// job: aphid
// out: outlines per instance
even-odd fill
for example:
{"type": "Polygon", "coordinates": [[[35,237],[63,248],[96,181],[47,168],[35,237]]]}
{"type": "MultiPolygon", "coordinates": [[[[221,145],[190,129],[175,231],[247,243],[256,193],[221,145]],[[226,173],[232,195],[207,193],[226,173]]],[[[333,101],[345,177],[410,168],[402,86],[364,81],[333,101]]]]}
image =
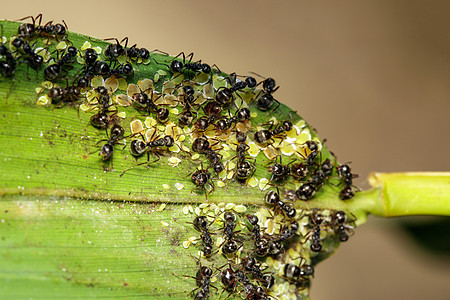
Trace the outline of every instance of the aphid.
{"type": "Polygon", "coordinates": [[[113,156],[114,148],[115,145],[119,140],[123,138],[124,132],[125,132],[123,127],[119,125],[115,124],[114,125],[110,131],[110,135],[108,140],[107,141],[102,147],[99,154],[102,155],[102,160],[104,161],[108,160],[113,156]]]}
{"type": "Polygon", "coordinates": [[[209,231],[209,227],[212,223],[214,220],[212,222],[208,223],[207,217],[203,216],[199,216],[194,219],[194,225],[195,229],[201,232],[201,238],[203,243],[204,249],[203,247],[203,252],[206,257],[212,255],[213,247],[213,241],[211,235],[209,231]]]}

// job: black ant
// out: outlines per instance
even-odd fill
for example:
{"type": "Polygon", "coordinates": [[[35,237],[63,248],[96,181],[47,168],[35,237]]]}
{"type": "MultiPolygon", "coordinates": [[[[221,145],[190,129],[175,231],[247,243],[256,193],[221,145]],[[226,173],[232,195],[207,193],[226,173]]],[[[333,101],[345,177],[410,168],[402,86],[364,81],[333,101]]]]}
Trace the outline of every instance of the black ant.
{"type": "Polygon", "coordinates": [[[309,171],[308,167],[305,163],[299,162],[298,163],[292,164],[290,169],[290,173],[296,180],[300,181],[304,179],[308,176],[309,171]]]}
{"type": "Polygon", "coordinates": [[[221,131],[225,131],[229,129],[235,124],[239,122],[243,122],[250,119],[250,110],[247,108],[241,108],[236,111],[235,115],[229,118],[222,118],[217,121],[216,124],[217,129],[221,131]]]}
{"type": "MultiPolygon", "coordinates": [[[[2,42],[0,46],[0,56],[4,57],[4,59],[0,60],[0,77],[5,78],[3,77],[8,77],[12,78],[12,82],[9,90],[6,97],[7,100],[12,89],[14,82],[15,82],[14,77],[15,71],[17,64],[16,60],[9,49],[2,42]]],[[[0,24],[1,26],[1,37],[3,37],[3,24],[0,24]]]]}
{"type": "MultiPolygon", "coordinates": [[[[138,164],[127,169],[122,172],[120,176],[123,176],[124,173],[133,168],[137,166],[144,165],[150,166],[151,162],[150,161],[150,151],[156,155],[157,159],[152,162],[159,161],[160,157],[157,152],[159,150],[162,148],[171,148],[174,144],[174,138],[169,135],[159,138],[154,139],[155,132],[147,143],[139,139],[135,139],[131,141],[130,146],[130,152],[136,159],[140,156],[145,152],[147,152],[147,161],[138,164]]],[[[144,138],[142,135],[141,133],[141,137],[144,138]]]]}
{"type": "Polygon", "coordinates": [[[256,132],[254,136],[254,139],[256,143],[261,144],[265,144],[272,140],[272,144],[273,142],[273,138],[279,136],[283,138],[285,137],[281,136],[286,132],[291,130],[292,128],[292,122],[290,121],[283,121],[282,123],[278,124],[278,126],[273,130],[270,129],[273,127],[273,122],[269,123],[270,125],[269,129],[264,129],[256,132]]]}
{"type": "Polygon", "coordinates": [[[203,63],[200,61],[195,62],[191,62],[193,58],[194,53],[191,53],[188,55],[186,57],[183,51],[176,56],[174,58],[171,62],[170,66],[168,66],[172,73],[180,73],[184,71],[185,70],[196,72],[211,73],[211,68],[209,64],[203,63]],[[182,57],[182,61],[174,59],[179,57],[181,55],[182,57]],[[188,62],[186,62],[186,58],[190,58],[188,62]]]}
{"type": "Polygon", "coordinates": [[[344,188],[341,191],[339,195],[340,199],[345,200],[351,199],[354,196],[355,192],[352,182],[353,178],[355,178],[359,176],[351,173],[351,169],[347,164],[343,164],[336,167],[339,176],[342,180],[344,184],[344,188]]]}
{"type": "Polygon", "coordinates": [[[247,214],[246,216],[248,221],[252,227],[253,228],[249,230],[251,231],[253,235],[253,239],[255,244],[261,240],[261,232],[259,224],[258,225],[259,220],[257,216],[253,215],[249,215],[247,214]]]}
{"type": "Polygon", "coordinates": [[[112,124],[118,123],[120,119],[116,116],[117,112],[117,109],[113,111],[109,111],[109,108],[113,105],[110,102],[110,97],[107,88],[103,86],[100,86],[95,89],[99,96],[98,98],[99,110],[95,115],[91,116],[90,123],[95,127],[99,129],[106,129],[112,124]],[[109,112],[112,112],[112,115],[108,115],[109,112]]]}
{"type": "Polygon", "coordinates": [[[194,223],[193,223],[196,230],[201,232],[201,239],[203,243],[203,252],[206,257],[208,257],[212,255],[213,247],[213,241],[211,235],[208,228],[215,221],[210,222],[209,224],[206,216],[199,216],[194,219],[194,223]]]}
{"type": "Polygon", "coordinates": [[[339,236],[339,240],[342,242],[346,242],[348,240],[349,236],[347,232],[353,233],[352,232],[352,228],[350,225],[346,225],[347,220],[347,216],[345,212],[343,211],[337,211],[332,214],[332,223],[334,227],[334,232],[339,236]]]}
{"type": "MultiPolygon", "coordinates": [[[[275,110],[282,104],[271,95],[279,88],[276,84],[275,80],[272,78],[267,78],[257,84],[260,85],[262,82],[263,88],[262,94],[261,96],[257,95],[257,105],[258,109],[262,111],[266,111],[270,109],[275,101],[279,104],[273,109],[275,110]]],[[[252,73],[261,77],[263,77],[262,76],[252,72],[252,73]]]]}
{"type": "Polygon", "coordinates": [[[178,116],[179,124],[179,125],[183,127],[192,124],[193,119],[193,115],[191,111],[193,105],[195,89],[190,85],[185,85],[184,87],[183,85],[184,99],[183,104],[184,108],[183,112],[178,116]]]}
{"type": "Polygon", "coordinates": [[[284,181],[286,180],[286,178],[290,173],[290,165],[292,162],[286,165],[282,165],[282,156],[277,156],[280,158],[280,162],[278,164],[277,161],[277,157],[276,157],[274,161],[269,163],[268,172],[272,173],[272,175],[270,179],[271,182],[284,181]]]}
{"type": "Polygon", "coordinates": [[[292,221],[288,228],[281,228],[279,235],[275,237],[275,241],[279,242],[283,242],[289,239],[294,236],[294,234],[298,231],[299,227],[299,225],[297,221],[292,221]]]}
{"type": "Polygon", "coordinates": [[[75,103],[80,97],[81,93],[80,88],[77,87],[72,84],[70,87],[67,81],[67,86],[68,87],[64,88],[57,86],[55,86],[49,90],[48,95],[48,97],[51,98],[52,105],[53,104],[75,103]]]}
{"type": "MultiPolygon", "coordinates": [[[[203,300],[209,299],[210,291],[210,287],[214,287],[217,291],[217,288],[212,285],[211,284],[211,279],[213,275],[213,273],[212,269],[206,266],[202,266],[202,265],[199,259],[197,259],[197,263],[199,266],[199,268],[197,272],[195,277],[186,275],[183,275],[183,277],[192,278],[196,280],[196,282],[197,288],[191,291],[191,294],[194,294],[194,299],[203,300]],[[198,290],[197,294],[194,292],[198,290]]],[[[174,276],[178,276],[176,274],[172,273],[174,276]]]]}
{"type": "Polygon", "coordinates": [[[278,193],[272,190],[265,194],[265,198],[264,198],[266,203],[274,206],[274,210],[275,212],[279,209],[281,209],[284,214],[289,218],[294,218],[296,215],[296,209],[286,203],[280,199],[280,197],[278,193]]]}
{"type": "Polygon", "coordinates": [[[323,221],[323,217],[320,213],[314,212],[310,215],[310,221],[313,228],[311,232],[310,237],[312,241],[310,247],[310,249],[314,252],[320,252],[322,249],[321,239],[320,237],[321,229],[320,227],[323,221]]]}
{"type": "MultiPolygon", "coordinates": [[[[133,94],[132,99],[134,100],[133,104],[136,109],[138,109],[146,111],[149,113],[151,112],[155,113],[157,118],[159,122],[164,123],[168,121],[170,114],[169,110],[165,107],[160,107],[156,105],[153,99],[154,94],[153,90],[149,96],[146,91],[141,91],[143,92],[133,94]]],[[[156,97],[155,101],[158,99],[156,97]]]]}
{"type": "Polygon", "coordinates": [[[236,135],[236,139],[238,144],[236,148],[237,156],[236,154],[237,159],[236,170],[233,176],[240,182],[244,182],[253,175],[256,170],[255,165],[249,162],[246,156],[246,153],[249,147],[246,143],[246,134],[237,130],[236,135]]]}
{"type": "Polygon", "coordinates": [[[76,56],[78,52],[77,48],[73,46],[69,46],[67,49],[66,55],[65,53],[58,62],[57,60],[56,63],[48,66],[44,69],[44,75],[45,79],[46,79],[53,82],[61,77],[63,73],[67,74],[68,70],[72,68],[72,67],[67,64],[71,63],[76,56]]]}
{"type": "Polygon", "coordinates": [[[241,265],[243,266],[243,270],[249,274],[251,274],[253,278],[257,280],[262,283],[265,289],[266,290],[270,290],[270,288],[274,285],[275,281],[275,279],[273,275],[269,273],[264,273],[262,272],[266,269],[261,270],[261,264],[257,262],[255,258],[247,256],[248,257],[244,257],[241,261],[241,265]]]}
{"type": "Polygon", "coordinates": [[[211,124],[215,121],[222,111],[222,107],[220,105],[217,101],[209,101],[202,109],[206,115],[201,117],[194,123],[194,132],[202,132],[206,131],[211,124]]]}
{"type": "MultiPolygon", "coordinates": [[[[28,41],[24,41],[22,38],[18,37],[12,43],[13,45],[16,49],[16,51],[21,51],[21,56],[16,60],[21,60],[23,56],[24,57],[23,61],[27,63],[27,67],[30,67],[35,70],[38,71],[42,65],[44,61],[44,60],[42,56],[37,54],[34,50],[36,43],[34,43],[32,47],[28,41]]],[[[38,73],[36,73],[36,78],[38,75],[38,73]]],[[[28,73],[28,68],[27,70],[27,75],[28,73]]]]}
{"type": "MultiPolygon", "coordinates": [[[[98,56],[97,52],[93,49],[91,48],[87,48],[89,49],[86,49],[83,55],[84,61],[85,61],[85,65],[82,69],[82,71],[83,75],[78,79],[78,83],[77,86],[81,88],[85,88],[89,87],[90,83],[90,81],[95,74],[94,69],[94,64],[96,63],[98,56]]],[[[106,64],[108,68],[110,67],[106,64]]]]}
{"type": "Polygon", "coordinates": [[[25,17],[18,20],[18,21],[22,21],[31,17],[32,23],[23,23],[19,26],[18,31],[18,36],[27,39],[32,39],[38,36],[45,38],[55,38],[58,40],[63,40],[67,38],[67,25],[63,19],[63,24],[53,24],[53,21],[48,21],[45,25],[41,26],[42,18],[42,14],[38,14],[35,18],[31,16],[25,17]],[[39,21],[38,25],[35,24],[38,19],[39,21]]]}
{"type": "MultiPolygon", "coordinates": [[[[219,88],[219,89],[216,94],[216,99],[222,106],[226,106],[232,102],[233,98],[233,93],[238,91],[242,91],[243,89],[247,87],[252,88],[256,87],[256,80],[252,77],[248,76],[245,81],[237,81],[235,78],[234,82],[230,88],[224,87],[219,88]]],[[[231,82],[230,78],[234,75],[237,75],[233,72],[228,78],[231,84],[231,82]]],[[[240,98],[239,94],[238,95],[240,98]]]]}
{"type": "Polygon", "coordinates": [[[211,174],[207,169],[203,169],[203,164],[201,161],[201,168],[200,170],[196,170],[191,176],[192,181],[196,184],[196,190],[200,190],[202,189],[204,190],[206,199],[207,199],[207,195],[213,191],[214,189],[214,185],[212,181],[211,180],[211,174]],[[211,189],[208,193],[206,187],[207,183],[211,189]]]}
{"type": "Polygon", "coordinates": [[[215,144],[210,146],[210,145],[209,141],[205,138],[203,137],[199,137],[194,140],[192,144],[192,148],[194,152],[197,152],[202,154],[206,154],[206,155],[210,162],[210,166],[213,166],[214,171],[218,174],[224,170],[225,168],[221,160],[222,156],[212,149],[212,148],[215,144]]]}
{"type": "Polygon", "coordinates": [[[305,261],[302,259],[299,266],[289,263],[285,265],[284,270],[284,277],[298,286],[302,288],[306,288],[309,284],[310,280],[310,277],[314,275],[314,269],[312,265],[306,264],[302,261],[305,261]]]}
{"type": "Polygon", "coordinates": [[[108,140],[105,141],[107,141],[102,147],[99,154],[102,155],[102,160],[105,161],[109,160],[113,155],[114,151],[114,147],[117,142],[121,139],[122,139],[125,131],[123,127],[119,125],[115,124],[114,125],[110,131],[110,135],[108,140]]]}
{"type": "Polygon", "coordinates": [[[242,242],[235,239],[235,233],[236,235],[239,231],[234,233],[234,230],[236,226],[235,220],[236,222],[236,217],[234,213],[230,212],[225,212],[224,215],[224,219],[225,223],[223,228],[223,232],[225,236],[225,240],[222,244],[222,252],[227,256],[232,254],[236,252],[240,248],[244,245],[243,244],[242,242]]]}

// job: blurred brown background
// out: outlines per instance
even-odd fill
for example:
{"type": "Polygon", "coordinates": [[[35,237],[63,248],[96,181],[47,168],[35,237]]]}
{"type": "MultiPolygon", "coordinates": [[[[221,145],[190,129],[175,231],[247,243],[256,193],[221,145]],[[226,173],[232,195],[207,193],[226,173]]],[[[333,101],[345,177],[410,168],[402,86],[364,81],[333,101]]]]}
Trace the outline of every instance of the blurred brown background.
{"type": "MultiPolygon", "coordinates": [[[[131,0],[89,1],[22,1],[8,1],[0,17],[12,20],[31,15],[44,14],[44,20],[66,21],[70,30],[102,38],[129,36],[130,43],[151,49],[158,48],[173,54],[194,52],[196,58],[211,64],[216,63],[223,72],[245,74],[250,71],[275,78],[280,87],[276,94],[277,99],[295,109],[314,127],[342,162],[351,161],[354,172],[360,175],[359,186],[367,187],[365,179],[370,171],[450,171],[449,141],[450,119],[450,1],[403,1],[399,0],[359,1],[191,1],[135,1],[131,0]]],[[[312,292],[313,300],[334,299],[450,299],[450,261],[425,252],[397,229],[395,220],[378,220],[372,217],[347,244],[343,244],[335,256],[318,266],[312,292]]]]}

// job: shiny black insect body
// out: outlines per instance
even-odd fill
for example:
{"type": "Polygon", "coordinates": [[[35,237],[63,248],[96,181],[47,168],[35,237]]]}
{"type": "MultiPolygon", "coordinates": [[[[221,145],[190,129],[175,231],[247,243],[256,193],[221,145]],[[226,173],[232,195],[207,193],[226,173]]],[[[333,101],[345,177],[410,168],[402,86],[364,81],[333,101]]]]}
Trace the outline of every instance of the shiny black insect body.
{"type": "Polygon", "coordinates": [[[204,216],[199,216],[194,219],[194,225],[195,229],[201,232],[201,237],[203,244],[203,252],[206,257],[212,256],[213,252],[213,242],[209,228],[212,222],[210,224],[208,221],[206,217],[204,216]]]}
{"type": "MultiPolygon", "coordinates": [[[[263,89],[262,95],[258,96],[257,99],[257,105],[258,109],[262,111],[266,111],[270,109],[273,105],[275,102],[279,104],[273,109],[276,110],[281,104],[279,101],[274,98],[272,94],[276,91],[279,87],[276,86],[276,81],[272,78],[268,78],[262,81],[263,89]]],[[[261,84],[261,82],[257,84],[261,84]]]]}
{"type": "Polygon", "coordinates": [[[185,71],[192,71],[197,73],[201,72],[206,73],[210,73],[211,71],[211,66],[207,64],[200,61],[194,62],[192,62],[193,56],[195,54],[191,53],[186,56],[183,51],[176,56],[174,58],[168,67],[174,73],[181,73],[185,71]],[[176,60],[176,58],[180,57],[181,55],[182,59],[183,60],[176,60]],[[187,57],[189,60],[186,62],[187,57]]]}
{"type": "Polygon", "coordinates": [[[201,169],[197,170],[191,175],[191,179],[196,186],[195,189],[198,190],[204,190],[205,196],[207,199],[207,195],[213,191],[215,187],[213,182],[211,179],[211,174],[208,170],[203,168],[203,164],[201,162],[201,169]],[[209,193],[208,191],[207,193],[207,185],[210,189],[209,193]]]}
{"type": "Polygon", "coordinates": [[[236,111],[235,115],[229,118],[224,117],[218,120],[215,125],[216,129],[220,130],[221,131],[225,131],[229,129],[232,129],[234,125],[235,125],[239,122],[243,122],[250,119],[250,110],[247,108],[241,108],[236,111]]]}
{"type": "Polygon", "coordinates": [[[117,109],[113,110],[109,110],[111,106],[113,106],[110,102],[110,97],[107,88],[103,87],[104,86],[100,86],[95,89],[98,95],[97,99],[98,105],[98,112],[92,116],[91,115],[90,121],[93,126],[99,129],[106,129],[113,124],[117,124],[120,120],[117,114],[117,109]]]}
{"type": "Polygon", "coordinates": [[[44,69],[44,77],[48,80],[53,82],[59,79],[65,75],[67,75],[67,72],[73,67],[69,64],[71,64],[75,58],[78,52],[78,50],[73,46],[69,46],[66,53],[62,56],[60,60],[57,60],[55,64],[52,64],[48,66],[44,69]]]}
{"type": "Polygon", "coordinates": [[[306,264],[302,261],[299,266],[289,263],[285,265],[284,270],[284,277],[290,281],[294,283],[295,283],[298,288],[303,289],[309,286],[310,281],[310,277],[314,275],[314,269],[312,265],[306,264]]]}
{"type": "MultiPolygon", "coordinates": [[[[3,41],[0,45],[0,78],[11,78],[12,80],[10,88],[6,96],[7,100],[12,89],[14,82],[14,76],[17,65],[17,62],[9,48],[5,45],[4,46],[3,41]]],[[[3,36],[3,26],[1,23],[1,36],[3,36]]]]}
{"type": "Polygon", "coordinates": [[[218,154],[212,147],[215,145],[210,145],[209,141],[205,138],[204,137],[200,137],[195,139],[192,145],[192,147],[193,151],[198,153],[205,154],[207,154],[206,155],[210,162],[210,167],[212,166],[215,172],[218,174],[224,170],[225,168],[221,160],[222,159],[222,155],[218,154]]]}
{"type": "Polygon", "coordinates": [[[273,123],[269,123],[270,125],[269,129],[263,129],[255,133],[254,138],[255,142],[259,144],[272,144],[274,138],[279,138],[284,139],[285,135],[285,132],[289,131],[292,129],[292,125],[291,121],[284,121],[274,129],[272,131],[273,123]]]}
{"type": "Polygon", "coordinates": [[[320,227],[323,221],[323,217],[320,213],[314,212],[310,215],[310,223],[312,227],[312,230],[309,237],[311,241],[310,249],[315,252],[320,252],[322,249],[321,236],[320,238],[321,231],[321,227],[320,227]]]}
{"type": "Polygon", "coordinates": [[[223,253],[228,256],[234,253],[240,248],[244,245],[241,241],[237,240],[235,236],[239,231],[235,232],[234,230],[236,226],[236,217],[234,213],[230,212],[225,212],[224,215],[224,219],[225,223],[223,229],[223,233],[225,237],[225,241],[222,245],[222,253],[223,253]]]}
{"type": "Polygon", "coordinates": [[[125,132],[123,127],[117,124],[114,124],[110,131],[110,135],[108,140],[107,141],[102,147],[100,151],[100,155],[102,156],[102,160],[105,161],[110,160],[113,155],[114,151],[114,147],[119,140],[123,138],[124,132],[125,132]]]}
{"type": "Polygon", "coordinates": [[[63,104],[70,103],[74,103],[80,98],[81,94],[81,92],[79,88],[75,86],[69,86],[67,83],[67,87],[63,88],[64,87],[55,86],[49,90],[48,95],[48,96],[51,100],[52,104],[65,105],[63,104]]]}
{"type": "Polygon", "coordinates": [[[339,195],[340,199],[345,200],[351,199],[354,195],[355,194],[355,190],[353,187],[353,178],[359,177],[356,175],[351,173],[351,169],[347,164],[343,164],[336,167],[338,174],[341,179],[344,186],[339,195]]]}
{"type": "Polygon", "coordinates": [[[275,279],[273,275],[269,273],[264,273],[262,272],[266,269],[261,269],[261,263],[257,262],[255,258],[253,257],[248,256],[243,258],[242,258],[241,262],[242,270],[247,274],[251,276],[255,279],[262,284],[265,290],[269,290],[274,284],[275,283],[275,279]]]}
{"type": "Polygon", "coordinates": [[[30,16],[19,19],[20,22],[27,19],[31,19],[33,23],[22,23],[18,28],[18,36],[27,40],[30,40],[38,37],[49,38],[47,39],[54,38],[59,41],[67,39],[67,25],[63,19],[63,24],[58,23],[53,25],[53,21],[48,21],[45,25],[41,25],[42,19],[42,14],[38,14],[36,17],[30,16]]]}
{"type": "Polygon", "coordinates": [[[296,211],[293,207],[282,200],[281,200],[279,195],[276,191],[270,191],[266,193],[265,198],[265,202],[270,205],[273,205],[274,209],[273,207],[274,212],[276,212],[280,210],[289,218],[294,218],[296,215],[296,211]]]}
{"type": "Polygon", "coordinates": [[[353,233],[353,227],[348,224],[347,221],[348,221],[346,213],[343,211],[337,211],[332,214],[332,221],[333,229],[335,233],[339,238],[340,242],[346,242],[349,238],[349,234],[353,233]]]}
{"type": "Polygon", "coordinates": [[[285,181],[287,176],[290,174],[290,163],[286,165],[282,165],[282,156],[277,156],[281,159],[279,159],[279,163],[277,162],[277,158],[269,164],[268,170],[272,175],[270,179],[271,182],[276,182],[285,181]]]}
{"type": "Polygon", "coordinates": [[[241,183],[245,183],[248,178],[252,177],[256,169],[255,165],[249,160],[253,159],[246,156],[247,151],[249,147],[246,143],[246,134],[242,132],[236,131],[236,139],[238,144],[236,148],[237,155],[231,159],[237,158],[236,170],[233,176],[235,178],[241,183]]]}

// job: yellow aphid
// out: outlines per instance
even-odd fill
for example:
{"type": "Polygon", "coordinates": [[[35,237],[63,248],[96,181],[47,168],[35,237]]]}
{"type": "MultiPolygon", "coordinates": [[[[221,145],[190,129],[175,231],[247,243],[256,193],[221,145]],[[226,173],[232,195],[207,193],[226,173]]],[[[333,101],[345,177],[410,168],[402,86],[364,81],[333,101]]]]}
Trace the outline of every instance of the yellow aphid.
{"type": "Polygon", "coordinates": [[[249,148],[248,151],[249,155],[253,157],[256,157],[260,151],[260,150],[259,146],[255,143],[251,141],[251,142],[248,143],[249,148]]]}
{"type": "Polygon", "coordinates": [[[189,212],[189,207],[188,206],[184,206],[182,209],[182,211],[186,216],[189,212]]]}
{"type": "Polygon", "coordinates": [[[126,117],[126,113],[127,112],[123,111],[116,114],[116,115],[121,118],[125,119],[126,117]]]}
{"type": "Polygon", "coordinates": [[[259,183],[257,178],[253,177],[252,177],[248,180],[247,184],[252,187],[256,187],[258,184],[259,183]]]}
{"type": "Polygon", "coordinates": [[[48,105],[50,102],[50,97],[49,99],[48,95],[44,95],[40,97],[39,98],[37,102],[37,105],[41,106],[48,105]]]}
{"type": "Polygon", "coordinates": [[[155,210],[159,212],[160,212],[164,210],[166,206],[165,202],[164,204],[163,202],[158,209],[155,210]]]}
{"type": "Polygon", "coordinates": [[[37,87],[36,89],[35,87],[35,91],[38,95],[39,94],[44,90],[42,87],[37,87]]]}
{"type": "Polygon", "coordinates": [[[135,84],[132,83],[128,84],[127,93],[127,94],[130,98],[134,98],[132,97],[136,94],[142,93],[141,92],[140,88],[135,84]]]}
{"type": "Polygon", "coordinates": [[[173,108],[169,110],[170,113],[174,115],[178,115],[180,113],[178,109],[177,108],[173,108]]]}
{"type": "Polygon", "coordinates": [[[107,78],[105,82],[105,86],[108,90],[108,92],[112,94],[112,93],[116,92],[119,86],[119,82],[117,78],[113,76],[108,78],[107,78]]]}
{"type": "Polygon", "coordinates": [[[90,108],[89,106],[83,103],[84,104],[82,104],[79,106],[80,110],[85,112],[89,110],[90,108]]]}
{"type": "Polygon", "coordinates": [[[205,97],[209,99],[213,99],[215,96],[215,94],[213,86],[211,84],[207,84],[203,86],[203,93],[205,97]]]}
{"type": "Polygon", "coordinates": [[[118,81],[119,82],[118,89],[122,91],[125,91],[127,88],[127,83],[125,78],[119,78],[118,81]]]}
{"type": "Polygon", "coordinates": [[[296,138],[296,144],[303,144],[310,140],[311,139],[311,135],[309,131],[310,130],[303,130],[296,138]]]}
{"type": "Polygon", "coordinates": [[[201,213],[201,209],[198,207],[197,206],[194,210],[194,212],[196,215],[200,215],[201,213]]]}
{"type": "Polygon", "coordinates": [[[225,207],[226,210],[235,210],[233,209],[237,206],[233,203],[227,203],[225,207]]]}
{"type": "Polygon", "coordinates": [[[173,81],[165,81],[163,84],[162,90],[162,94],[172,94],[175,90],[176,85],[175,84],[173,81]]]}
{"type": "Polygon", "coordinates": [[[156,72],[162,76],[166,76],[167,74],[167,72],[161,69],[156,72]]]}
{"type": "Polygon", "coordinates": [[[180,190],[184,188],[184,185],[181,183],[175,183],[175,188],[178,190],[180,190]]]}
{"type": "Polygon", "coordinates": [[[188,247],[192,244],[191,241],[187,240],[189,241],[184,241],[182,244],[185,249],[190,248],[188,247]]]}
{"type": "Polygon", "coordinates": [[[207,83],[209,81],[210,77],[211,76],[207,73],[205,73],[201,72],[201,73],[196,74],[194,78],[194,82],[201,85],[207,83]]]}
{"type": "Polygon", "coordinates": [[[131,121],[130,124],[131,133],[133,134],[137,134],[138,133],[143,132],[144,128],[141,120],[136,119],[136,120],[131,121]]]}
{"type": "Polygon", "coordinates": [[[84,51],[88,49],[89,48],[91,48],[91,43],[87,41],[85,41],[83,45],[82,45],[80,49],[82,50],[80,51],[84,51]]]}
{"type": "Polygon", "coordinates": [[[160,222],[162,226],[167,227],[170,225],[166,222],[164,221],[162,221],[160,222]]]}
{"type": "Polygon", "coordinates": [[[152,128],[158,124],[157,120],[155,120],[155,119],[151,117],[147,117],[144,122],[145,126],[148,128],[152,128]]]}
{"type": "Polygon", "coordinates": [[[261,190],[265,190],[270,187],[269,184],[269,180],[266,178],[261,178],[259,182],[259,187],[261,190]]]}
{"type": "Polygon", "coordinates": [[[192,160],[197,160],[201,157],[200,156],[197,152],[196,154],[192,155],[191,159],[192,157],[192,160]]]}
{"type": "Polygon", "coordinates": [[[118,104],[122,106],[131,106],[132,104],[132,99],[126,95],[122,94],[121,94],[114,96],[113,101],[118,104]]]}
{"type": "Polygon", "coordinates": [[[67,46],[66,42],[64,41],[59,42],[56,46],[56,49],[61,50],[65,49],[67,46]]]}
{"type": "Polygon", "coordinates": [[[268,159],[272,160],[276,158],[277,156],[277,150],[273,147],[270,145],[266,147],[263,151],[263,152],[268,159]]]}
{"type": "Polygon", "coordinates": [[[53,83],[49,81],[43,81],[41,85],[43,85],[41,86],[47,89],[51,89],[53,87],[53,83]]]}
{"type": "Polygon", "coordinates": [[[238,205],[233,209],[237,212],[242,213],[246,211],[247,211],[247,210],[246,206],[242,205],[238,205]]]}
{"type": "Polygon", "coordinates": [[[174,73],[171,79],[171,80],[175,85],[179,85],[184,79],[184,75],[180,73],[174,73]]]}
{"type": "Polygon", "coordinates": [[[178,166],[181,161],[182,160],[177,157],[170,157],[168,160],[169,165],[173,167],[174,167],[178,166]]]}
{"type": "Polygon", "coordinates": [[[145,133],[145,137],[147,142],[152,141],[154,140],[157,135],[156,134],[156,129],[154,128],[149,128],[145,133]]]}
{"type": "Polygon", "coordinates": [[[93,88],[96,88],[100,86],[104,86],[104,81],[103,77],[99,76],[94,76],[91,80],[91,84],[93,88]]]}
{"type": "Polygon", "coordinates": [[[164,184],[162,185],[164,189],[169,190],[170,189],[170,185],[166,184],[164,184]]]}
{"type": "Polygon", "coordinates": [[[283,143],[283,144],[280,150],[281,150],[282,154],[289,156],[293,154],[294,152],[294,148],[292,144],[290,143],[283,143]]]}

